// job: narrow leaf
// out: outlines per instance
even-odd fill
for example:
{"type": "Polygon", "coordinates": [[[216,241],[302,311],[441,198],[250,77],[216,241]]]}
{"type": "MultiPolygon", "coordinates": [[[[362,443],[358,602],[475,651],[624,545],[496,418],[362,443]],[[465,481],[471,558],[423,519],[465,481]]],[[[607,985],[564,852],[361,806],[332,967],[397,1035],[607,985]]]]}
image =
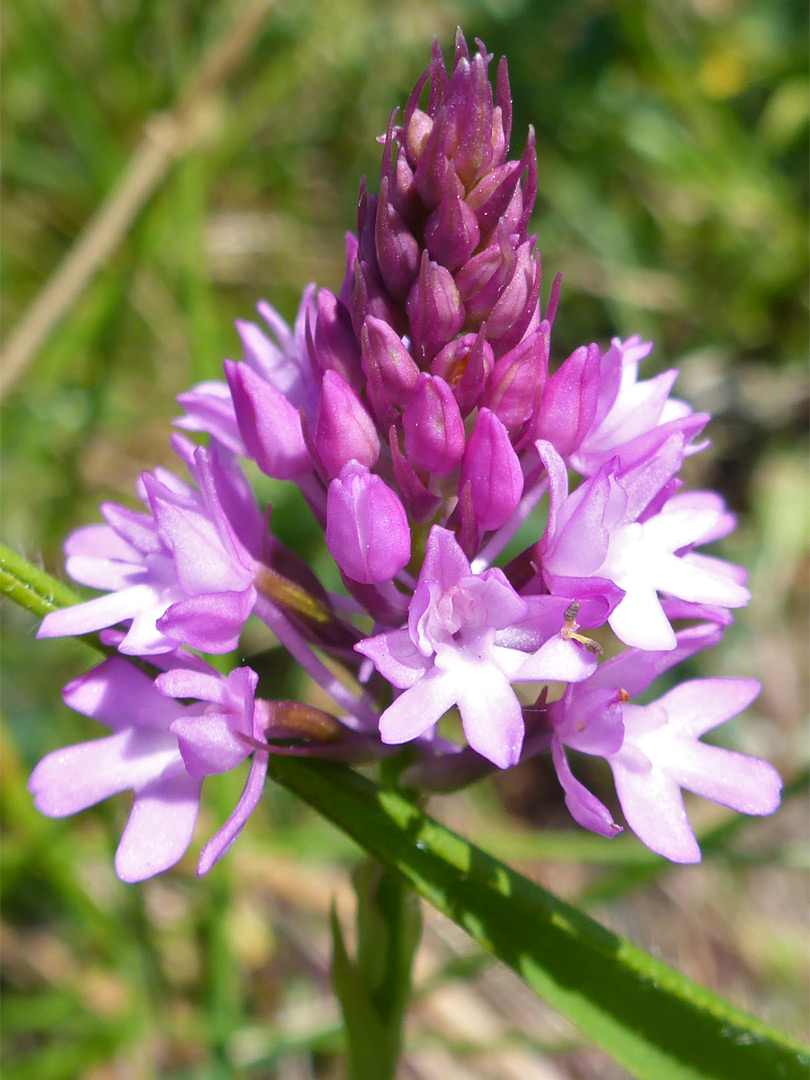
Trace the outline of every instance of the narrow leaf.
{"type": "Polygon", "coordinates": [[[518,972],[534,990],[634,1075],[647,1080],[806,1080],[810,1054],[804,1046],[741,1011],[612,932],[437,823],[396,792],[383,790],[351,770],[325,762],[271,756],[269,772],[277,781],[309,803],[385,865],[395,869],[425,898],[467,931],[475,941],[518,972]]]}

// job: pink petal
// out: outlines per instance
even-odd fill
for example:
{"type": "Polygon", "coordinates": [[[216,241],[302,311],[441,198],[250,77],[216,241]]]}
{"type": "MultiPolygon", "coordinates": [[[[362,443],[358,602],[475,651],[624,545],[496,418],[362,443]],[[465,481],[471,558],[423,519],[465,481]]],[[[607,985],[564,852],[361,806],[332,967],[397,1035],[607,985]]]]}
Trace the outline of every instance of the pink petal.
{"type": "Polygon", "coordinates": [[[159,675],[155,681],[155,688],[163,695],[174,698],[188,698],[211,702],[227,708],[232,702],[232,695],[225,677],[218,673],[198,672],[176,667],[159,675]]]}
{"type": "Polygon", "coordinates": [[[626,583],[631,586],[610,616],[608,621],[615,634],[627,645],[646,650],[670,650],[675,648],[676,644],[675,634],[661,607],[655,591],[651,588],[645,588],[643,584],[636,588],[632,588],[632,583],[626,583]]]}
{"type": "Polygon", "coordinates": [[[98,630],[131,618],[137,613],[151,606],[155,600],[155,591],[150,585],[137,585],[105,596],[99,597],[77,605],[52,612],[45,617],[37,632],[37,637],[74,636],[98,630]]]}
{"type": "Polygon", "coordinates": [[[476,667],[465,665],[458,673],[456,695],[466,738],[471,748],[501,768],[508,768],[519,761],[524,735],[524,724],[520,705],[507,679],[491,665],[476,667]]]}
{"type": "Polygon", "coordinates": [[[174,421],[175,426],[186,430],[208,432],[220,443],[236,454],[245,455],[245,448],[237,426],[235,413],[228,385],[223,381],[199,384],[190,391],[179,395],[176,402],[184,409],[185,416],[174,421]]]}
{"type": "Polygon", "coordinates": [[[107,590],[121,590],[129,586],[141,583],[146,575],[145,566],[121,561],[93,556],[73,555],[66,560],[65,568],[67,573],[73,580],[91,588],[107,590]]]}
{"type": "Polygon", "coordinates": [[[696,552],[690,552],[681,557],[687,564],[701,570],[710,575],[721,580],[730,581],[740,586],[745,586],[750,575],[746,568],[715,557],[696,552]]]}
{"type": "Polygon", "coordinates": [[[435,524],[431,529],[426,546],[425,556],[419,578],[420,583],[431,581],[437,583],[441,592],[446,593],[462,579],[471,575],[470,563],[452,532],[435,524]]]}
{"type": "Polygon", "coordinates": [[[217,653],[227,652],[237,647],[241,632],[254,606],[256,595],[255,589],[251,587],[243,592],[224,592],[187,598],[172,605],[158,621],[158,629],[187,644],[202,651],[217,653]]]}
{"type": "Polygon", "coordinates": [[[197,870],[198,877],[206,874],[221,857],[228,851],[240,834],[247,820],[258,804],[263,788],[267,770],[268,754],[262,751],[255,751],[245,787],[236,808],[225,824],[205,846],[201,854],[197,870]]]}
{"type": "Polygon", "coordinates": [[[118,657],[112,657],[70,683],[63,689],[63,698],[68,706],[78,712],[102,722],[114,730],[140,725],[166,729],[178,712],[178,704],[166,700],[155,690],[149,677],[132,664],[118,657]]]}
{"type": "Polygon", "coordinates": [[[690,561],[689,556],[679,557],[671,555],[661,557],[656,567],[656,588],[680,599],[695,602],[718,605],[731,608],[745,606],[750,600],[750,593],[746,588],[732,579],[715,573],[713,568],[708,570],[706,565],[690,561]]]}
{"type": "Polygon", "coordinates": [[[526,616],[528,609],[527,603],[514,590],[501,569],[493,568],[467,582],[467,592],[477,605],[481,605],[487,626],[496,631],[510,626],[526,616]]]}
{"type": "Polygon", "coordinates": [[[565,793],[565,801],[571,815],[578,824],[607,838],[611,838],[621,832],[621,827],[614,822],[609,811],[572,773],[563,746],[556,737],[552,742],[552,757],[559,781],[565,793]]]}
{"type": "Polygon", "coordinates": [[[247,569],[236,562],[224,548],[214,524],[202,513],[175,506],[159,498],[154,498],[155,517],[163,540],[172,551],[181,588],[188,595],[243,590],[251,581],[252,575],[247,569]]]}
{"type": "Polygon", "coordinates": [[[549,547],[557,533],[557,515],[568,495],[569,490],[567,469],[564,462],[552,444],[543,440],[539,440],[534,444],[541,461],[546,469],[549,482],[549,508],[545,542],[549,547]]]}
{"type": "Polygon", "coordinates": [[[651,764],[645,756],[633,748],[634,754],[623,750],[609,760],[622,810],[629,826],[649,849],[679,864],[700,862],[700,850],[688,819],[678,784],[661,769],[651,764]]]}
{"type": "Polygon", "coordinates": [[[398,697],[380,717],[380,737],[385,744],[398,744],[407,742],[421,735],[441,718],[456,701],[454,679],[434,667],[424,675],[422,679],[398,697]]]}
{"type": "Polygon", "coordinates": [[[171,736],[154,730],[127,728],[110,736],[58,750],[46,756],[34,769],[29,782],[29,790],[34,794],[36,807],[47,816],[62,817],[75,813],[123,791],[136,788],[158,776],[171,762],[179,762],[176,740],[171,736]]]}
{"type": "Polygon", "coordinates": [[[782,782],[776,770],[766,762],[748,755],[697,742],[673,739],[668,749],[666,769],[679,786],[705,798],[742,813],[761,815],[773,813],[779,805],[782,782]]]}
{"type": "MultiPolygon", "coordinates": [[[[151,514],[134,511],[114,503],[101,503],[100,509],[101,515],[114,532],[137,551],[139,560],[147,553],[157,555],[164,551],[151,514]]],[[[67,554],[91,554],[91,551],[74,550],[69,540],[70,547],[65,548],[67,554]]]]}
{"type": "Polygon", "coordinates": [[[94,524],[77,529],[69,535],[63,547],[66,557],[85,557],[90,559],[113,560],[120,562],[139,564],[142,560],[142,553],[107,524],[94,524]]]}
{"type": "Polygon", "coordinates": [[[697,738],[746,709],[757,696],[761,688],[760,683],[753,679],[737,679],[718,678],[694,680],[680,684],[661,698],[656,703],[666,710],[670,726],[680,734],[697,738]]]}
{"type": "Polygon", "coordinates": [[[608,549],[609,536],[604,524],[606,510],[611,490],[607,469],[603,468],[589,480],[584,482],[561,506],[557,518],[557,530],[551,542],[544,568],[557,575],[574,576],[585,576],[597,572],[604,562],[608,549]]]}
{"type": "Polygon", "coordinates": [[[236,767],[250,755],[250,747],[237,737],[236,730],[249,735],[249,724],[244,716],[231,713],[222,714],[205,713],[201,715],[185,715],[175,720],[171,727],[171,732],[177,739],[181,755],[186,769],[190,775],[200,777],[229,771],[236,767]]]}
{"type": "Polygon", "coordinates": [[[381,675],[398,688],[403,689],[413,686],[432,665],[433,661],[423,656],[412,641],[409,632],[403,629],[378,635],[357,644],[355,650],[370,658],[381,675]]]}
{"type": "Polygon", "coordinates": [[[606,757],[617,752],[623,744],[625,731],[619,689],[591,689],[589,683],[588,687],[570,688],[565,699],[552,704],[550,711],[557,736],[564,745],[587,754],[606,757]]]}
{"type": "Polygon", "coordinates": [[[544,644],[531,656],[526,659],[515,676],[515,681],[546,681],[579,682],[593,674],[597,666],[597,657],[582,645],[573,641],[566,641],[558,634],[544,644]]]}
{"type": "Polygon", "coordinates": [[[588,453],[608,452],[612,448],[616,448],[655,427],[659,422],[666,401],[678,374],[677,370],[670,370],[622,392],[608,415],[585,441],[583,449],[588,453]]]}
{"type": "Polygon", "coordinates": [[[201,781],[189,776],[179,763],[138,791],[129,817],[116,853],[115,864],[116,872],[122,881],[132,883],[146,879],[174,865],[185,853],[191,841],[198,812],[201,781]]]}
{"type": "Polygon", "coordinates": [[[161,618],[179,590],[171,590],[168,596],[133,618],[131,626],[118,646],[120,652],[125,655],[136,656],[150,656],[175,651],[181,639],[163,633],[157,629],[157,620],[161,618]]]}

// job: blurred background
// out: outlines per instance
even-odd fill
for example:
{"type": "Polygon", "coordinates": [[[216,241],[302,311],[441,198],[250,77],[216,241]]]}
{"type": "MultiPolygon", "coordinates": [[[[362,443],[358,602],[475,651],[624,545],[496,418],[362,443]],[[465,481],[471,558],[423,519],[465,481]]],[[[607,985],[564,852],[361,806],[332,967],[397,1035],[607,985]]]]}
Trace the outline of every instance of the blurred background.
{"type": "MultiPolygon", "coordinates": [[[[714,806],[694,806],[694,822],[710,838],[700,867],[670,868],[626,836],[610,844],[572,825],[550,770],[536,762],[430,807],[452,827],[743,1007],[802,1037],[808,1012],[807,605],[808,580],[807,369],[807,10],[792,0],[560,0],[399,0],[296,0],[196,3],[191,0],[6,0],[3,30],[3,541],[59,576],[66,532],[97,517],[99,500],[131,501],[136,475],[170,458],[168,440],[176,393],[219,370],[238,350],[233,322],[265,297],[290,319],[307,281],[336,289],[342,276],[343,232],[354,227],[358,180],[379,170],[378,136],[425,66],[434,34],[450,56],[455,26],[508,57],[515,110],[513,150],[520,155],[529,122],[537,128],[540,184],[535,223],[548,282],[562,270],[564,291],[553,344],[557,363],[580,343],[639,333],[657,342],[646,373],[680,366],[677,395],[714,414],[711,449],[689,462],[689,484],[720,488],[741,521],[721,553],[750,567],[754,600],[717,648],[690,665],[687,675],[757,675],[764,691],[750,711],[718,734],[725,745],[769,758],[790,785],[783,808],[772,820],[735,820],[714,806]]],[[[103,732],[61,705],[60,686],[96,660],[79,642],[35,642],[33,617],[5,603],[3,617],[2,1069],[5,1080],[215,1080],[229,1076],[297,1080],[340,1076],[340,1025],[328,982],[327,909],[333,894],[346,921],[353,911],[347,871],[359,856],[351,844],[283,792],[270,789],[236,849],[201,883],[193,876],[200,840],[174,871],[139,888],[121,885],[111,859],[128,809],[125,796],[64,822],[39,817],[25,788],[29,771],[44,752],[103,732]]],[[[479,955],[454,926],[428,912],[401,1075],[406,1078],[551,1080],[624,1076],[506,972],[479,955]]],[[[319,564],[318,540],[280,486],[265,485],[280,535],[319,564]]],[[[239,773],[209,780],[197,836],[209,835],[229,813],[244,780],[239,773]]],[[[308,693],[279,657],[279,696],[308,693]]],[[[587,778],[605,798],[609,787],[600,771],[587,778]]]]}

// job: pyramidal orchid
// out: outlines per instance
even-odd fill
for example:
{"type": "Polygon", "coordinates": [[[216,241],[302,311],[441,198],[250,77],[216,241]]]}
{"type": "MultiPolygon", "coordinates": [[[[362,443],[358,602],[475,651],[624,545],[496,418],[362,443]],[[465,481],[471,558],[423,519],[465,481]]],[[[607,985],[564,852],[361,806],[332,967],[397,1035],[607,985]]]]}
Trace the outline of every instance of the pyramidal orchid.
{"type": "Polygon", "coordinates": [[[573,819],[607,837],[622,830],[616,816],[576,778],[575,753],[603,757],[611,768],[624,821],[650,848],[678,862],[699,858],[681,794],[682,788],[745,813],[770,814],[778,804],[780,781],[769,764],[700,741],[703,735],[747,707],[757,693],[755,680],[704,679],[678,684],[649,705],[633,700],[661,673],[720,639],[733,611],[748,602],[744,571],[698,549],[730,532],[735,520],[716,493],[684,491],[680,472],[709,419],[670,395],[676,372],[638,378],[652,346],[638,338],[585,344],[560,358],[552,340],[562,292],[559,275],[544,291],[536,240],[528,228],[539,183],[532,130],[519,157],[510,155],[512,109],[506,62],[469,47],[459,31],[450,65],[437,47],[411,95],[387,123],[379,177],[359,190],[356,233],[347,239],[345,277],[335,290],[306,286],[293,329],[267,304],[258,305],[264,325],[240,321],[241,359],[224,361],[224,379],[199,385],[179,396],[178,472],[145,473],[137,488],[142,508],[102,505],[103,523],[80,528],[65,544],[68,574],[103,595],[46,616],[41,637],[105,631],[118,653],[65,689],[66,703],[112,728],[110,736],[48,755],[32,774],[31,789],[42,812],[61,817],[125,789],[136,794],[116,863],[124,880],[141,880],[174,864],[190,844],[203,778],[252,760],[244,794],[232,816],[203,849],[199,870],[206,871],[232,845],[260,796],[269,754],[296,753],[361,761],[401,755],[408,783],[447,789],[540,752],[550,752],[573,819]],[[309,566],[275,537],[270,509],[258,503],[238,459],[300,489],[344,587],[329,593],[309,566]],[[263,657],[246,655],[245,623],[252,617],[305,669],[333,711],[263,697],[263,657]],[[218,674],[193,652],[227,654],[236,648],[241,660],[228,675],[218,674]],[[190,444],[187,433],[203,435],[206,446],[190,444]],[[457,713],[464,736],[452,737],[457,713]]]}

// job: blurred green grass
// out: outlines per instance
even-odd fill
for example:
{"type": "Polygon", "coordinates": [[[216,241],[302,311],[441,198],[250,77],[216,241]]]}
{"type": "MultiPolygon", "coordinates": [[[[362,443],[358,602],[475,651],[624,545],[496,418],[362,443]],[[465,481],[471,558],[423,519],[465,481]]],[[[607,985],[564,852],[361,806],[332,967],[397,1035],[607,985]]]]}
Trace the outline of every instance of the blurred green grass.
{"type": "MultiPolygon", "coordinates": [[[[359,177],[378,168],[377,136],[424,66],[434,33],[449,52],[456,23],[509,59],[518,151],[530,122],[537,128],[541,187],[535,221],[549,281],[563,270],[563,298],[553,345],[558,362],[581,342],[640,332],[656,341],[651,370],[680,365],[679,394],[714,414],[713,449],[693,460],[690,483],[719,487],[743,518],[726,552],[751,568],[755,601],[695,674],[757,675],[763,697],[729,735],[733,746],[770,757],[788,779],[801,771],[807,691],[807,11],[790,0],[675,0],[666,6],[637,0],[491,3],[280,0],[267,13],[228,76],[203,95],[175,159],[78,298],[26,362],[3,407],[3,540],[58,572],[61,540],[71,528],[95,519],[101,498],[128,499],[137,473],[167,459],[174,396],[194,381],[218,375],[222,358],[238,350],[233,324],[265,296],[290,319],[307,280],[335,288],[342,274],[343,232],[353,226],[359,177]]],[[[336,1075],[331,1020],[301,1037],[283,1026],[291,1000],[324,1001],[324,968],[291,943],[290,901],[271,871],[280,859],[303,891],[308,866],[337,867],[354,857],[351,847],[279,792],[271,792],[243,839],[245,853],[197,884],[191,857],[168,879],[136,890],[117,883],[110,867],[125,800],[63,823],[44,820],[32,809],[24,782],[42,753],[96,731],[59,704],[59,688],[92,658],[75,642],[34,642],[31,619],[5,605],[3,664],[3,1069],[11,1079],[233,1076],[235,1038],[259,1025],[277,1034],[275,1056],[239,1066],[239,1076],[275,1076],[281,1059],[302,1062],[300,1075],[336,1075]]],[[[0,325],[6,343],[134,156],[150,123],[169,113],[249,5],[135,0],[8,0],[3,32],[3,297],[0,325]]],[[[751,860],[725,858],[694,871],[676,871],[603,909],[599,916],[799,1034],[807,1003],[803,947],[806,880],[789,859],[807,833],[800,792],[777,818],[742,829],[751,860]]],[[[560,798],[542,770],[526,769],[469,799],[438,805],[461,830],[518,838],[514,853],[549,886],[570,896],[598,886],[610,869],[574,867],[569,857],[591,858],[591,838],[575,831],[516,835],[516,819],[561,829],[560,798]]],[[[318,560],[317,538],[276,489],[274,522],[297,549],[318,560]]],[[[212,827],[228,813],[242,781],[237,775],[212,786],[202,825],[212,827]]],[[[602,1058],[555,1057],[563,1075],[611,1076],[602,1058]]],[[[304,924],[314,906],[302,898],[304,924]]]]}

